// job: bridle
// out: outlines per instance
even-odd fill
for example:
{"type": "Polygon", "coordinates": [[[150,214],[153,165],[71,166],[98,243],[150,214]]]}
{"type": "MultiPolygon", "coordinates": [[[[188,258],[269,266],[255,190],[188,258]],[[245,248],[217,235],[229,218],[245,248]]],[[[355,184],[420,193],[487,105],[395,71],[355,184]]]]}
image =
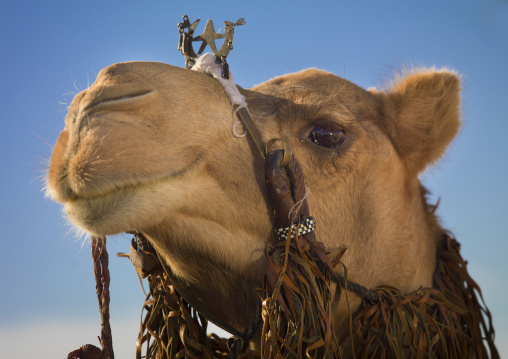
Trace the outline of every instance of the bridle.
{"type": "MultiPolygon", "coordinates": [[[[218,80],[224,87],[233,107],[233,113],[237,116],[265,162],[265,170],[266,182],[272,206],[275,210],[274,229],[278,239],[282,241],[289,237],[293,239],[300,236],[308,236],[310,240],[315,241],[314,233],[315,223],[309,212],[306,199],[306,192],[303,175],[287,141],[283,139],[272,139],[265,144],[259,131],[251,116],[244,98],[239,92],[233,81],[226,58],[232,48],[233,41],[234,27],[245,24],[243,17],[235,23],[225,21],[225,34],[218,34],[214,32],[212,20],[208,20],[203,36],[193,37],[195,29],[200,19],[191,24],[186,14],[178,26],[180,34],[179,49],[186,59],[186,65],[189,69],[207,73],[218,80]],[[222,47],[217,51],[213,40],[225,37],[222,47]],[[197,54],[193,51],[192,42],[203,41],[197,54]],[[205,46],[209,45],[214,54],[202,54],[205,46]]],[[[377,294],[357,283],[349,281],[335,271],[332,279],[342,287],[359,295],[368,302],[373,303],[377,302],[379,298],[377,294]]],[[[239,342],[245,343],[252,338],[246,333],[241,334],[214,316],[209,314],[208,319],[241,339],[239,342]]],[[[173,278],[176,287],[185,298],[188,291],[177,278],[173,278]]],[[[253,324],[259,322],[260,311],[259,307],[247,330],[251,333],[253,324]]],[[[207,310],[195,302],[194,307],[206,315],[207,310]]],[[[187,299],[192,305],[192,298],[187,299]]]]}

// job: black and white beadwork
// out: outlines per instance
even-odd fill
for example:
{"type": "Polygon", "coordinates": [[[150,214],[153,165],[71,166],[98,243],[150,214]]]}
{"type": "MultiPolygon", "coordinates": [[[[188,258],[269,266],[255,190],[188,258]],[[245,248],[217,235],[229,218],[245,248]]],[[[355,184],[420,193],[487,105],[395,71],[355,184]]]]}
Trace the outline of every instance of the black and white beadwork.
{"type": "MultiPolygon", "coordinates": [[[[300,221],[300,225],[298,229],[298,236],[301,236],[310,233],[314,232],[315,228],[315,220],[311,217],[306,217],[300,221]]],[[[275,232],[279,240],[286,240],[290,230],[290,226],[285,226],[287,227],[283,227],[275,229],[275,232]]],[[[297,224],[293,224],[291,227],[291,239],[294,239],[296,230],[297,224]]]]}

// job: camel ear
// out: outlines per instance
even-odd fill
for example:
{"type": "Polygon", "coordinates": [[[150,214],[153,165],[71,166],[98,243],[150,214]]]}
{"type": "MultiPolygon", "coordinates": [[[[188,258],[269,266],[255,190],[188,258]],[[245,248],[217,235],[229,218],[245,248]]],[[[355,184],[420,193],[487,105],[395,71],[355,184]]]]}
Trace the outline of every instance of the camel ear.
{"type": "Polygon", "coordinates": [[[446,149],[457,133],[460,126],[460,97],[461,85],[460,80],[455,73],[443,70],[439,71],[432,69],[414,72],[400,77],[389,86],[388,90],[378,93],[382,98],[382,117],[380,127],[385,131],[392,141],[395,148],[404,161],[410,173],[416,176],[421,171],[428,165],[438,160],[444,153],[446,149]]]}

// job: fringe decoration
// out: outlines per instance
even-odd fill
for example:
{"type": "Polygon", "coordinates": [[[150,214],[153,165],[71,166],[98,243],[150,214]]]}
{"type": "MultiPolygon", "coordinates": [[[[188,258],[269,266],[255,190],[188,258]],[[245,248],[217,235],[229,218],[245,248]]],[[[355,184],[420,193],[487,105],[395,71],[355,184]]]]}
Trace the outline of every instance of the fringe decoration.
{"type": "Polygon", "coordinates": [[[381,286],[373,291],[379,294],[380,301],[372,306],[364,302],[355,315],[354,323],[351,330],[357,358],[500,358],[494,343],[494,332],[491,315],[484,303],[480,289],[467,272],[466,263],[460,255],[460,244],[446,233],[438,248],[436,270],[434,276],[434,288],[423,288],[407,295],[395,288],[388,286],[381,286]]]}
{"type": "Polygon", "coordinates": [[[145,316],[141,323],[141,328],[136,347],[136,359],[203,358],[226,358],[228,353],[227,340],[214,335],[208,336],[206,335],[208,321],[193,309],[176,291],[165,273],[159,272],[157,276],[151,275],[147,277],[150,287],[150,291],[144,303],[145,316]],[[142,345],[146,347],[144,355],[142,355],[142,345]]]}
{"type": "MultiPolygon", "coordinates": [[[[349,357],[352,353],[344,353],[344,343],[353,339],[355,358],[500,358],[494,343],[494,332],[491,315],[484,303],[480,289],[467,272],[466,263],[459,254],[460,244],[446,233],[438,248],[436,270],[434,277],[434,288],[421,288],[414,292],[406,295],[394,287],[381,286],[373,290],[379,295],[379,302],[374,304],[365,300],[355,313],[351,325],[350,336],[336,339],[331,322],[335,314],[336,300],[332,301],[330,286],[334,271],[345,251],[328,252],[321,243],[301,237],[287,240],[267,249],[266,284],[264,291],[260,293],[263,299],[263,326],[261,336],[261,358],[334,358],[349,357]]],[[[168,277],[160,268],[147,276],[150,290],[144,303],[145,314],[137,343],[136,358],[158,359],[173,358],[227,358],[231,342],[214,334],[207,335],[207,321],[176,292],[168,277]],[[141,346],[147,346],[143,356],[141,346]]],[[[252,354],[242,353],[237,356],[242,359],[253,358],[252,354]]]]}
{"type": "Polygon", "coordinates": [[[262,359],[281,358],[338,358],[339,344],[333,333],[332,322],[334,313],[330,285],[334,265],[338,264],[344,252],[328,253],[321,243],[307,239],[305,235],[292,240],[289,233],[286,241],[266,250],[265,300],[263,302],[263,318],[264,322],[261,340],[261,355],[262,359]]]}
{"type": "MultiPolygon", "coordinates": [[[[176,290],[153,248],[141,234],[135,233],[137,241],[133,239],[130,254],[121,253],[116,256],[129,258],[136,269],[143,291],[142,278],[146,278],[149,285],[149,294],[145,292],[146,298],[143,304],[143,311],[140,326],[140,330],[136,344],[136,359],[157,359],[188,358],[227,359],[233,342],[213,334],[207,335],[208,320],[194,309],[176,290]]],[[[243,359],[248,359],[252,356],[241,354],[236,358],[243,359]]]]}

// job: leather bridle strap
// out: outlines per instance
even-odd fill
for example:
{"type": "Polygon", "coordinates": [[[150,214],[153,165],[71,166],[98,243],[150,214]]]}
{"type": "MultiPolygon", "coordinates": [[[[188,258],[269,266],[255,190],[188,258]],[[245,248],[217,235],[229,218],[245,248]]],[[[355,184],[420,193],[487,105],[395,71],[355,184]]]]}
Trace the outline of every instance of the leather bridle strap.
{"type": "Polygon", "coordinates": [[[260,133],[258,129],[254,123],[247,108],[234,103],[234,111],[243,125],[254,142],[259,151],[264,158],[266,158],[266,149],[260,133]]]}

